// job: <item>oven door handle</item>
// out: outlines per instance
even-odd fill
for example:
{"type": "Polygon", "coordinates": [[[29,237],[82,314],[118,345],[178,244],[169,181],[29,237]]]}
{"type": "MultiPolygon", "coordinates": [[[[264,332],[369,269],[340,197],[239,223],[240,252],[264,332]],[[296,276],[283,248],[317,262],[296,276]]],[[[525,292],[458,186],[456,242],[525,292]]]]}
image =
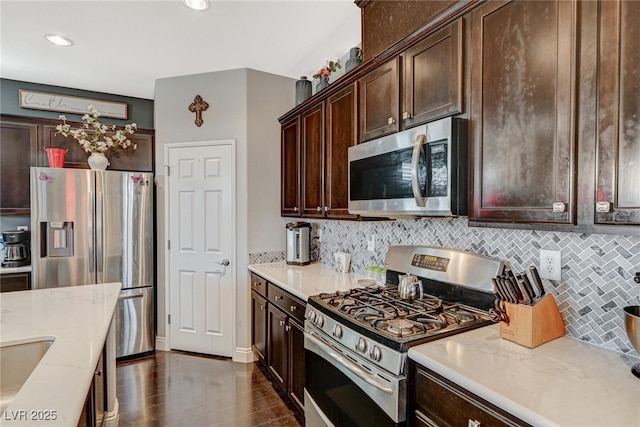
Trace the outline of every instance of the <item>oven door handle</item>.
{"type": "Polygon", "coordinates": [[[412,166],[411,170],[412,188],[415,201],[418,207],[425,207],[426,203],[426,199],[422,196],[419,185],[418,176],[418,172],[420,153],[421,148],[424,143],[425,139],[425,134],[419,134],[416,138],[413,149],[412,156],[412,166]]]}
{"type": "Polygon", "coordinates": [[[311,333],[307,332],[305,334],[305,339],[309,341],[316,346],[316,349],[322,352],[333,360],[337,362],[364,381],[373,387],[387,394],[393,394],[393,390],[390,388],[385,386],[381,381],[374,377],[373,377],[356,364],[345,357],[334,351],[331,347],[315,336],[311,333]]]}

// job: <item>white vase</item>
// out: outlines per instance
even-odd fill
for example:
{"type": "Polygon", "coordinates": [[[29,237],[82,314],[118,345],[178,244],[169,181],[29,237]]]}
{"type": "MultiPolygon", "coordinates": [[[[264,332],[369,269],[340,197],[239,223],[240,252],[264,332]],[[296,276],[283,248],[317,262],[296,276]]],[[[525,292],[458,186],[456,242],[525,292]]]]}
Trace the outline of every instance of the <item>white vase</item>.
{"type": "Polygon", "coordinates": [[[92,170],[99,170],[104,171],[110,163],[104,153],[91,153],[88,159],[88,164],[92,170]]]}

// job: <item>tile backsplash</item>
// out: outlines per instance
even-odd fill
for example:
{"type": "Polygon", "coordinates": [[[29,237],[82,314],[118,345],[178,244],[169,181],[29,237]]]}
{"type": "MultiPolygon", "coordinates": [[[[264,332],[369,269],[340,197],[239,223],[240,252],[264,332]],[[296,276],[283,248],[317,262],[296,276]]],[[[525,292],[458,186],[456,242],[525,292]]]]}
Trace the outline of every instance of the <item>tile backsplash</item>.
{"type": "Polygon", "coordinates": [[[628,236],[467,227],[467,218],[430,218],[426,219],[371,222],[313,220],[313,227],[322,229],[322,240],[320,244],[320,262],[333,265],[333,252],[342,251],[352,254],[352,272],[363,273],[366,265],[383,266],[388,247],[392,245],[416,245],[454,248],[478,253],[511,261],[513,271],[523,271],[531,265],[539,266],[540,249],[562,251],[562,281],[544,281],[547,290],[553,293],[563,316],[569,336],[618,352],[636,354],[625,332],[622,308],[627,305],[640,305],[640,285],[632,281],[636,271],[640,271],[640,236],[628,236]],[[367,251],[367,236],[375,235],[375,252],[367,251]]]}

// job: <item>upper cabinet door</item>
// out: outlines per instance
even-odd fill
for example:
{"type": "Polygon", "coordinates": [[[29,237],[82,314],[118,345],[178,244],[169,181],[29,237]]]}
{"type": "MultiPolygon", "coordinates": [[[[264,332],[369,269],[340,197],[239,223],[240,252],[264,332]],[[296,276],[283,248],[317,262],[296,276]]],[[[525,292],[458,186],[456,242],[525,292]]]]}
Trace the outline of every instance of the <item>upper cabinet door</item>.
{"type": "Polygon", "coordinates": [[[640,224],[640,30],[638,20],[640,16],[640,1],[602,1],[600,5],[599,87],[598,92],[597,175],[595,218],[596,224],[640,224]]]}
{"type": "Polygon", "coordinates": [[[299,142],[300,138],[300,124],[299,116],[283,124],[281,128],[281,216],[300,216],[300,173],[299,169],[300,159],[300,146],[299,142]]]}
{"type": "Polygon", "coordinates": [[[402,112],[402,127],[409,127],[438,118],[462,112],[462,67],[463,63],[462,32],[462,18],[458,20],[423,40],[404,53],[404,106],[402,112]]]}
{"type": "Polygon", "coordinates": [[[357,103],[355,83],[329,97],[326,102],[326,128],[325,155],[325,209],[327,218],[354,218],[356,215],[350,215],[348,211],[348,148],[357,144],[357,103]]]}
{"type": "Polygon", "coordinates": [[[472,11],[471,82],[471,130],[473,161],[473,186],[470,220],[481,221],[520,222],[570,224],[575,223],[575,189],[574,82],[576,7],[575,1],[535,1],[517,0],[508,2],[489,2],[472,11]]]}
{"type": "Polygon", "coordinates": [[[399,131],[400,82],[399,65],[400,57],[396,58],[383,64],[360,79],[358,83],[359,89],[360,121],[360,142],[361,142],[399,131]]]}
{"type": "Polygon", "coordinates": [[[324,102],[321,102],[301,115],[302,177],[302,190],[301,194],[302,208],[302,215],[306,217],[320,217],[324,216],[324,178],[323,174],[324,122],[324,102]]]}
{"type": "Polygon", "coordinates": [[[0,124],[0,169],[2,176],[0,183],[0,215],[30,215],[30,166],[37,166],[37,159],[39,151],[45,152],[38,147],[38,129],[37,125],[7,121],[3,120],[0,124]]]}

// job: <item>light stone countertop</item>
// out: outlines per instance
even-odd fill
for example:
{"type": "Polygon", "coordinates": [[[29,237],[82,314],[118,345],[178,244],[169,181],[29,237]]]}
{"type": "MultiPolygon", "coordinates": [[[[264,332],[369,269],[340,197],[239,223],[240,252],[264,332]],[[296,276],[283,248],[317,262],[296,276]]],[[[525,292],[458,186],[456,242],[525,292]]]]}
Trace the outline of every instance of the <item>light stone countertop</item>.
{"type": "Polygon", "coordinates": [[[248,269],[301,299],[306,302],[308,297],[322,293],[330,293],[338,291],[345,291],[362,286],[358,284],[358,279],[365,279],[366,276],[349,273],[344,274],[336,272],[334,268],[324,264],[314,263],[305,266],[289,265],[284,262],[277,263],[257,264],[248,265],[248,269]]]}
{"type": "Polygon", "coordinates": [[[409,350],[409,358],[432,370],[473,393],[534,426],[590,426],[605,427],[640,426],[640,380],[632,375],[629,368],[640,359],[601,348],[563,336],[533,349],[500,338],[498,325],[492,325],[414,347],[409,350]]]}
{"type": "Polygon", "coordinates": [[[16,396],[0,417],[0,426],[77,426],[112,319],[121,286],[120,282],[100,285],[89,285],[3,293],[0,297],[0,345],[24,343],[52,337],[54,341],[16,396]],[[55,411],[55,420],[36,420],[32,418],[32,411],[55,411]],[[23,420],[11,420],[22,414],[26,415],[23,420]]]}
{"type": "Polygon", "coordinates": [[[16,267],[1,267],[0,265],[0,274],[18,273],[25,272],[31,272],[32,270],[31,264],[26,266],[16,267]]]}

